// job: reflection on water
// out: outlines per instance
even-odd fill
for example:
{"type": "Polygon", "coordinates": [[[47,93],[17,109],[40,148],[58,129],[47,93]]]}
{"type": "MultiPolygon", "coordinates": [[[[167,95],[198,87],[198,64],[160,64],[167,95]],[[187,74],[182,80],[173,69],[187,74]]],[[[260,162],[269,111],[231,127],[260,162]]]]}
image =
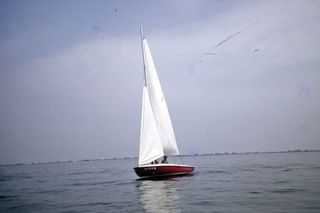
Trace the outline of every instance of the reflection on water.
{"type": "Polygon", "coordinates": [[[175,213],[181,212],[181,208],[179,204],[180,198],[176,191],[177,189],[177,182],[172,179],[157,181],[153,180],[149,180],[141,181],[139,188],[141,192],[140,201],[143,205],[144,209],[148,212],[177,212],[175,213]]]}

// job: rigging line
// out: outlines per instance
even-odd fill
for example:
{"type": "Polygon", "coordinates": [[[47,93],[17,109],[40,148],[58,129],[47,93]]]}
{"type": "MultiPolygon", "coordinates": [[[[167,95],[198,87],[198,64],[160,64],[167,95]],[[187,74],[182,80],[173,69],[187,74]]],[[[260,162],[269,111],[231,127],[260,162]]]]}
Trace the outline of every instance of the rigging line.
{"type": "MultiPolygon", "coordinates": [[[[98,63],[99,61],[99,64],[104,65],[109,62],[104,58],[105,57],[100,56],[93,52],[89,49],[87,48],[83,45],[79,43],[78,43],[73,39],[69,36],[66,36],[69,41],[70,41],[80,49],[81,49],[87,52],[95,57],[95,61],[96,59],[98,63]]],[[[118,75],[118,74],[110,72],[108,72],[110,76],[112,76],[114,78],[120,75],[118,75]]],[[[122,78],[127,82],[129,81],[127,76],[122,74],[122,78]]],[[[129,88],[129,87],[126,83],[125,87],[129,88]]]]}
{"type": "Polygon", "coordinates": [[[287,8],[282,8],[265,17],[253,23],[245,28],[234,34],[233,34],[225,39],[219,43],[214,47],[207,52],[203,54],[205,55],[210,55],[213,50],[229,40],[234,37],[238,35],[249,28],[255,25],[272,16],[285,9],[287,8]]]}
{"type": "MultiPolygon", "coordinates": [[[[258,20],[241,30],[240,31],[229,36],[220,42],[215,46],[208,51],[203,53],[199,58],[187,64],[188,74],[188,75],[192,74],[196,71],[196,67],[195,67],[197,63],[202,63],[205,56],[219,55],[221,54],[216,54],[212,52],[215,49],[223,44],[241,33],[246,30],[250,28],[268,18],[286,9],[286,7],[284,7],[258,20]]],[[[185,72],[183,71],[174,76],[172,79],[173,79],[180,75],[180,73],[185,72]]]]}
{"type": "MultiPolygon", "coordinates": [[[[213,50],[220,46],[234,37],[238,35],[244,31],[250,28],[268,18],[286,9],[286,7],[284,7],[256,21],[238,32],[231,35],[226,38],[220,42],[215,46],[208,51],[203,53],[199,58],[187,64],[187,71],[188,69],[187,75],[193,74],[196,70],[196,67],[195,67],[197,63],[202,63],[205,56],[219,55],[221,54],[218,54],[212,53],[213,50]]],[[[185,71],[181,71],[172,77],[171,80],[175,79],[178,76],[185,71]]]]}
{"type": "MultiPolygon", "coordinates": [[[[91,51],[87,48],[83,46],[80,44],[78,44],[83,50],[98,58],[100,60],[101,60],[103,59],[91,51]]],[[[68,36],[67,37],[72,43],[76,44],[76,42],[68,36]]]]}

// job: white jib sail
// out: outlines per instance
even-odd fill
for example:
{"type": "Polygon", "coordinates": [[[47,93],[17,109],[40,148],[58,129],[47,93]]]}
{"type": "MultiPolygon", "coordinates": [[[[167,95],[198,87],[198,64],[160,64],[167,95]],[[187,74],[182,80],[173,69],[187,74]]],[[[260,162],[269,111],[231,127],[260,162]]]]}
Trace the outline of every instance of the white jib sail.
{"type": "Polygon", "coordinates": [[[143,88],[142,115],[141,118],[140,148],[139,151],[139,165],[145,164],[149,164],[153,161],[163,156],[164,155],[162,146],[153,115],[153,114],[149,98],[148,90],[147,89],[145,85],[143,88]]]}
{"type": "MultiPolygon", "coordinates": [[[[157,134],[159,137],[162,145],[163,155],[179,155],[179,151],[177,145],[171,121],[164,96],[162,90],[155,67],[153,61],[148,44],[145,38],[142,38],[142,42],[144,54],[145,72],[145,87],[148,92],[143,94],[147,94],[151,105],[152,114],[151,112],[149,116],[153,116],[156,126],[157,134]]],[[[149,142],[151,143],[149,152],[154,152],[152,151],[155,141],[149,142]]],[[[144,137],[143,131],[149,127],[143,126],[145,127],[141,127],[141,136],[144,137]]],[[[143,139],[140,139],[140,146],[143,139]]],[[[143,145],[148,142],[142,142],[143,145]]]]}

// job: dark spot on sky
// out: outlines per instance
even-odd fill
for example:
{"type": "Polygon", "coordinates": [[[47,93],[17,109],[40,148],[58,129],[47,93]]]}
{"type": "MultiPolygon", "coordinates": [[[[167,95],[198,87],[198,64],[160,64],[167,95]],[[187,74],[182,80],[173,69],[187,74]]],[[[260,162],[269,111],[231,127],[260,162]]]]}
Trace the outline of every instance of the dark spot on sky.
{"type": "Polygon", "coordinates": [[[98,25],[92,25],[92,28],[96,36],[98,35],[101,29],[102,28],[98,25]]]}
{"type": "Polygon", "coordinates": [[[305,85],[301,84],[303,85],[299,85],[297,88],[297,92],[299,96],[308,95],[310,91],[309,87],[305,85]]]}

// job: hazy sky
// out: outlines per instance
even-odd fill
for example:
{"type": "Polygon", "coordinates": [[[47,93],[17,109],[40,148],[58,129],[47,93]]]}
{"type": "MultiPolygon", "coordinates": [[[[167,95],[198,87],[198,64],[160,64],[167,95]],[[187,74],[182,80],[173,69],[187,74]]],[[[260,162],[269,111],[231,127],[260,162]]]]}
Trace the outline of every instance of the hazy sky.
{"type": "Polygon", "coordinates": [[[139,28],[142,25],[151,50],[167,102],[180,152],[184,154],[197,152],[202,153],[259,151],[275,151],[301,149],[320,149],[320,1],[227,1],[202,0],[192,1],[178,0],[156,1],[91,1],[62,1],[30,0],[26,1],[2,0],[0,9],[0,164],[10,163],[124,157],[138,157],[143,78],[142,58],[139,28]]]}

